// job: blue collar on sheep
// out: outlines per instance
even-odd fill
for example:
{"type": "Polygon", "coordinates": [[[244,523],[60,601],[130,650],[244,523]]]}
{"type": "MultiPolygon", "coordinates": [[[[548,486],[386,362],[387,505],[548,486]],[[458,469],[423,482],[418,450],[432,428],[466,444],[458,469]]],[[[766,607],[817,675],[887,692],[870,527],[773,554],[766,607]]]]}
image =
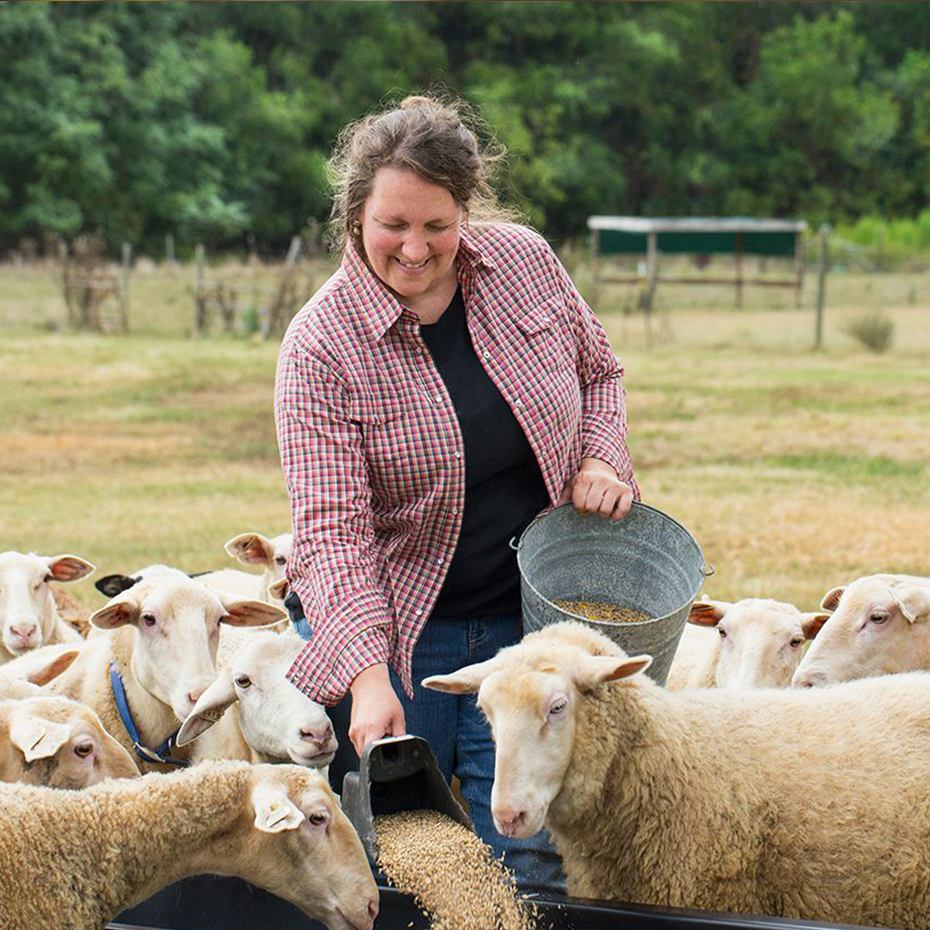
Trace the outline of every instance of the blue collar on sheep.
{"type": "Polygon", "coordinates": [[[137,754],[143,761],[154,764],[160,763],[185,767],[191,765],[188,760],[174,758],[168,755],[174,748],[178,731],[174,732],[163,742],[161,746],[154,750],[142,744],[139,733],[133,719],[129,708],[124,684],[115,659],[110,663],[110,680],[119,715],[132,741],[133,746],[137,754]]]}

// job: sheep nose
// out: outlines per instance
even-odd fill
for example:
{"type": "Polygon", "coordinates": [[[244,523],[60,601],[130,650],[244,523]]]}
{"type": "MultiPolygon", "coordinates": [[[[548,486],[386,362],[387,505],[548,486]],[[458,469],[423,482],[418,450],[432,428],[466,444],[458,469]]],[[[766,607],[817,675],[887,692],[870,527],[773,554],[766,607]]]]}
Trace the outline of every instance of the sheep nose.
{"type": "Polygon", "coordinates": [[[368,913],[371,920],[373,924],[379,912],[379,906],[377,900],[373,899],[369,901],[368,908],[368,913]]]}
{"type": "Polygon", "coordinates": [[[200,688],[190,691],[187,696],[193,706],[196,703],[206,690],[205,686],[200,688]]]}
{"type": "Polygon", "coordinates": [[[32,638],[36,633],[39,627],[34,623],[25,623],[18,625],[12,625],[9,630],[15,637],[25,642],[32,638]]]}
{"type": "Polygon", "coordinates": [[[829,682],[825,675],[816,673],[809,673],[796,678],[792,683],[793,686],[799,688],[811,688],[826,686],[829,682]]]}
{"type": "Polygon", "coordinates": [[[496,823],[498,831],[505,836],[512,836],[520,825],[526,818],[526,811],[518,811],[511,808],[501,808],[492,812],[496,823]]]}
{"type": "Polygon", "coordinates": [[[301,739],[311,742],[318,745],[323,745],[329,741],[333,735],[332,725],[328,725],[323,729],[317,728],[313,729],[307,728],[301,728],[300,733],[301,739]]]}

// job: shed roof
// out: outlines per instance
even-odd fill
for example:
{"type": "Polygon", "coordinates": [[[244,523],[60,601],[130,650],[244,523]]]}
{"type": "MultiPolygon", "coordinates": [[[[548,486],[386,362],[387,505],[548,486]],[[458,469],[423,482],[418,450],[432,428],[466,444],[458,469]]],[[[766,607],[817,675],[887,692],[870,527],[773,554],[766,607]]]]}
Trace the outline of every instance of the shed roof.
{"type": "Polygon", "coordinates": [[[715,217],[693,218],[614,216],[591,216],[586,223],[591,230],[608,230],[643,234],[653,232],[705,233],[710,232],[803,232],[807,227],[806,221],[751,218],[747,217],[715,217]]]}

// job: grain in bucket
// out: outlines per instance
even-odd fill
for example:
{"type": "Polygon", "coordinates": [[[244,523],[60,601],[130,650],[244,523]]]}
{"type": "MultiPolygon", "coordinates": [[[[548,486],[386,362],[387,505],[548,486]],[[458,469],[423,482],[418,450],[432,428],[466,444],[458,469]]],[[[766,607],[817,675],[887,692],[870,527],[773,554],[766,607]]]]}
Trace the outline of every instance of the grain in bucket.
{"type": "Polygon", "coordinates": [[[520,574],[524,632],[531,632],[558,621],[574,620],[588,624],[609,637],[629,654],[649,653],[654,661],[646,673],[658,683],[664,684],[692,603],[707,576],[702,550],[691,534],[677,520],[654,508],[635,501],[625,519],[618,521],[596,515],[579,513],[570,503],[556,508],[539,517],[526,529],[515,546],[520,574]],[[618,605],[651,618],[637,622],[603,622],[563,609],[555,601],[587,602],[618,605]]]}

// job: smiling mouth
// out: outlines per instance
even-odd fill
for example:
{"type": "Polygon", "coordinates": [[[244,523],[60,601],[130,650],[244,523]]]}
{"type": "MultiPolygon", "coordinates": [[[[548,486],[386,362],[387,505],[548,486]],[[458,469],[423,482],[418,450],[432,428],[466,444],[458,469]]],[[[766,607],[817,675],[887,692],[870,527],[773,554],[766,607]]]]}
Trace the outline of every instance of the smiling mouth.
{"type": "Polygon", "coordinates": [[[415,264],[411,263],[407,263],[396,257],[395,260],[401,268],[410,271],[416,271],[425,267],[430,260],[429,258],[420,263],[415,264]]]}

